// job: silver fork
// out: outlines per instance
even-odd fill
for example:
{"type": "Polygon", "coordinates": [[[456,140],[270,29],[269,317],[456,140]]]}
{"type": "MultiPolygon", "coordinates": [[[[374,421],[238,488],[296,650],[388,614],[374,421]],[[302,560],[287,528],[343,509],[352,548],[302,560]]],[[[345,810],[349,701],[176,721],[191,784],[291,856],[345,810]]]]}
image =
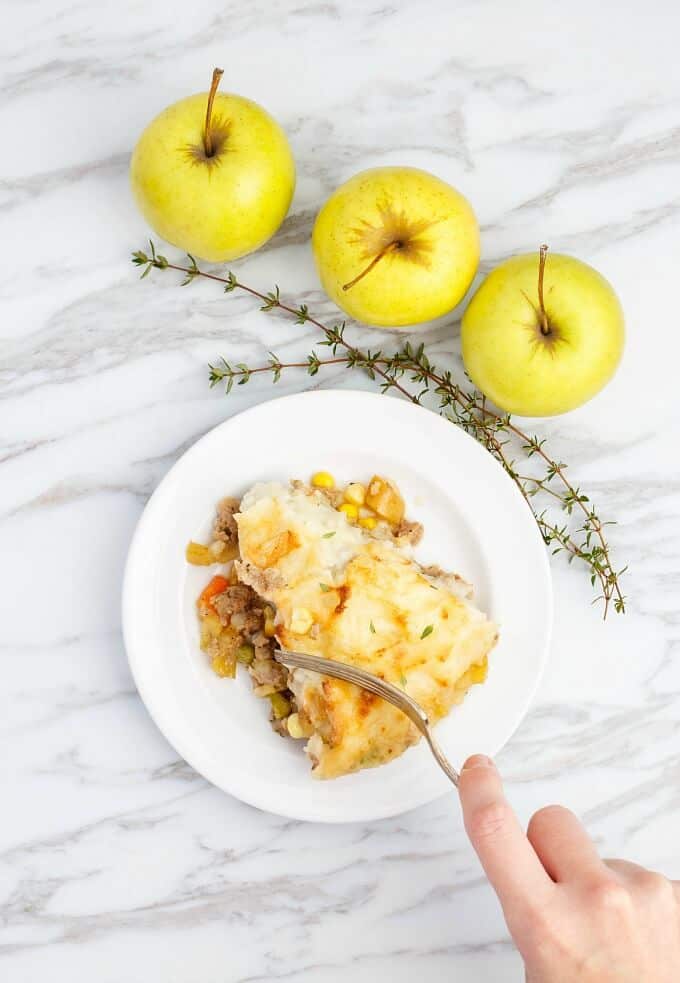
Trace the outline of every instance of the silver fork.
{"type": "Polygon", "coordinates": [[[438,764],[453,784],[458,787],[459,774],[449,762],[432,734],[431,726],[427,713],[416,701],[398,687],[354,666],[320,657],[291,652],[286,650],[278,650],[274,656],[276,661],[287,667],[305,669],[350,682],[384,699],[407,715],[424,736],[438,764]]]}

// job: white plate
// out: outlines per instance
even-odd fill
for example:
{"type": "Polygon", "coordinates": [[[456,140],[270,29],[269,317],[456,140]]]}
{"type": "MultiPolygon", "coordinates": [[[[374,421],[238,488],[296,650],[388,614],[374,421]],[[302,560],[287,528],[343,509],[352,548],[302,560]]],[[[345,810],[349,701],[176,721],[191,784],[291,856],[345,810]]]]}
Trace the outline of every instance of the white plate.
{"type": "Polygon", "coordinates": [[[523,718],[539,680],[547,654],[552,613],[552,594],[546,550],[530,512],[508,475],[474,439],[436,414],[399,399],[364,392],[327,390],[303,393],[263,403],[217,426],[184,454],[156,489],[140,520],[128,556],[123,595],[123,627],[129,661],[139,692],[157,725],[182,757],[212,783],[256,807],[295,818],[332,822],[368,820],[395,815],[428,802],[452,789],[422,743],[388,765],[328,782],[313,780],[301,743],[284,739],[272,732],[267,721],[268,702],[252,697],[247,673],[232,680],[217,678],[199,649],[195,599],[211,572],[185,564],[184,551],[187,541],[207,538],[217,499],[228,495],[238,496],[256,481],[307,477],[319,468],[333,472],[339,480],[367,480],[375,472],[394,478],[406,499],[408,516],[424,522],[426,534],[416,553],[419,560],[459,572],[474,584],[478,604],[500,625],[500,641],[491,655],[489,677],[438,725],[437,736],[453,764],[459,766],[471,752],[497,753],[523,718]]]}

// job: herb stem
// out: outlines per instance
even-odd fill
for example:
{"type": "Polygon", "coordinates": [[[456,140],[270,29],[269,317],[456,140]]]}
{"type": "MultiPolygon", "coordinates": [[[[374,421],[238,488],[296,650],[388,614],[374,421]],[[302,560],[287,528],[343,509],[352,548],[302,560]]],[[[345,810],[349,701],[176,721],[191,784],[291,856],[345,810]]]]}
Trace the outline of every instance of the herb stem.
{"type": "MultiPolygon", "coordinates": [[[[415,350],[408,341],[401,350],[388,357],[381,352],[362,351],[344,338],[345,323],[330,328],[310,314],[305,304],[297,308],[282,301],[277,286],[273,292],[264,293],[241,282],[230,271],[226,277],[201,270],[190,255],[190,266],[174,264],[158,254],[151,242],[151,256],[142,251],[133,253],[133,263],[143,267],[142,278],[152,269],[172,269],[185,274],[184,285],[198,277],[222,283],[226,292],[238,289],[259,300],[264,311],[279,309],[300,323],[308,322],[321,331],[325,339],[320,344],[330,346],[334,357],[322,360],[313,351],[306,360],[284,363],[272,354],[269,364],[252,368],[242,364],[233,368],[222,358],[222,367],[210,366],[210,384],[225,381],[228,393],[236,379],[239,385],[248,382],[251,375],[271,371],[276,383],[283,369],[305,368],[314,376],[322,366],[341,364],[365,369],[370,378],[381,377],[383,393],[392,388],[418,406],[427,394],[439,397],[439,413],[475,437],[499,462],[516,485],[532,512],[546,544],[554,544],[553,552],[566,551],[570,559],[578,558],[590,567],[591,582],[600,584],[605,618],[612,600],[617,613],[625,611],[625,600],[619,584],[620,571],[614,569],[600,519],[586,496],[566,478],[564,464],[553,459],[544,448],[544,441],[521,430],[510,418],[489,408],[485,396],[474,391],[467,392],[454,381],[449,371],[440,371],[430,363],[422,344],[415,350]],[[534,507],[533,499],[539,492],[548,494],[569,516],[576,508],[585,519],[578,532],[583,534],[583,542],[578,543],[566,527],[552,523],[534,507]],[[536,456],[545,466],[545,474],[541,477],[519,473],[508,455],[502,436],[515,438],[527,457],[536,456]],[[421,392],[411,392],[402,381],[407,372],[410,382],[422,384],[421,392]],[[553,481],[560,482],[558,487],[551,486],[553,481]],[[345,354],[336,354],[340,347],[345,354]]],[[[544,269],[547,246],[542,246],[539,273],[544,269]]],[[[539,301],[543,314],[542,282],[539,278],[539,301]]]]}
{"type": "MultiPolygon", "coordinates": [[[[272,371],[272,363],[252,368],[231,370],[217,369],[213,368],[213,373],[215,377],[213,381],[217,382],[224,378],[258,374],[272,371]]],[[[277,362],[276,363],[280,369],[304,368],[308,368],[309,361],[297,362],[277,362]]],[[[343,356],[329,359],[318,359],[318,366],[325,366],[335,364],[347,364],[347,358],[343,356]]]]}
{"type": "MultiPolygon", "coordinates": [[[[205,272],[197,269],[184,267],[166,262],[162,267],[176,270],[192,277],[198,276],[222,283],[227,285],[230,291],[236,289],[243,291],[263,302],[267,310],[277,308],[284,312],[298,318],[301,311],[282,302],[277,295],[265,294],[241,282],[233,277],[227,278],[205,272]]],[[[334,347],[340,345],[360,363],[362,354],[358,349],[342,339],[333,337],[331,343],[334,347]]],[[[305,314],[304,321],[308,322],[318,328],[326,335],[327,339],[333,335],[333,331],[312,316],[305,314]]],[[[418,402],[414,395],[396,381],[390,381],[390,385],[397,389],[400,393],[412,402],[418,402]]],[[[377,366],[374,371],[385,380],[389,380],[389,376],[377,366]]]]}

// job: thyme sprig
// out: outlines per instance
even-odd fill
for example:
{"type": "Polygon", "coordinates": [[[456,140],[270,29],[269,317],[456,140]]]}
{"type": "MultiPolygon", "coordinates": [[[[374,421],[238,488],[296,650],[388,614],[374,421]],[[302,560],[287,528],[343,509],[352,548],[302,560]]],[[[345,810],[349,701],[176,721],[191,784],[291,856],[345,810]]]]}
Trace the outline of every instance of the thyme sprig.
{"type": "Polygon", "coordinates": [[[263,311],[279,310],[300,324],[310,323],[323,334],[320,345],[330,348],[333,357],[320,358],[314,350],[304,361],[283,362],[271,351],[266,365],[253,367],[240,363],[233,365],[224,359],[209,367],[210,386],[224,384],[227,393],[236,385],[246,385],[254,375],[270,373],[275,384],[286,370],[304,369],[313,377],[323,368],[340,364],[363,370],[372,379],[379,379],[382,392],[393,389],[412,402],[421,405],[427,399],[434,402],[439,413],[473,436],[499,461],[516,485],[531,509],[545,543],[552,548],[552,553],[565,552],[570,563],[577,558],[589,568],[591,584],[599,589],[595,600],[603,601],[605,618],[612,606],[618,614],[625,611],[625,599],[619,581],[626,568],[616,570],[603,529],[609,524],[601,520],[589,499],[565,474],[566,464],[552,458],[545,446],[545,440],[520,430],[509,415],[492,410],[481,393],[458,385],[449,370],[441,370],[431,362],[422,345],[415,347],[409,342],[391,354],[359,348],[345,338],[346,322],[327,326],[311,315],[306,305],[294,306],[283,301],[278,286],[266,294],[243,283],[230,271],[224,277],[200,269],[193,257],[188,256],[188,265],[172,264],[150,244],[150,254],[140,250],[133,253],[132,262],[143,269],[141,276],[145,277],[152,269],[172,269],[184,274],[183,286],[199,277],[223,283],[225,292],[240,290],[259,300],[263,311]],[[512,450],[521,452],[529,466],[519,471],[512,450]],[[551,511],[551,505],[567,516],[566,524],[551,511]],[[525,473],[535,461],[540,464],[535,473],[525,473]]]}

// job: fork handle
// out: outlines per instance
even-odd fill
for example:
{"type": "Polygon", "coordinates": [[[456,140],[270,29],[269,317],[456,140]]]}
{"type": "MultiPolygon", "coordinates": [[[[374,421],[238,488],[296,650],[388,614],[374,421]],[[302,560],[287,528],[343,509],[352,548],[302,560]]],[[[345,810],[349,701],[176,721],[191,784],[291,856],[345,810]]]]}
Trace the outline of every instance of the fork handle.
{"type": "Polygon", "coordinates": [[[459,773],[450,763],[444,754],[428,726],[424,725],[422,732],[426,740],[429,745],[434,757],[441,768],[456,788],[458,788],[459,780],[459,773]]]}

